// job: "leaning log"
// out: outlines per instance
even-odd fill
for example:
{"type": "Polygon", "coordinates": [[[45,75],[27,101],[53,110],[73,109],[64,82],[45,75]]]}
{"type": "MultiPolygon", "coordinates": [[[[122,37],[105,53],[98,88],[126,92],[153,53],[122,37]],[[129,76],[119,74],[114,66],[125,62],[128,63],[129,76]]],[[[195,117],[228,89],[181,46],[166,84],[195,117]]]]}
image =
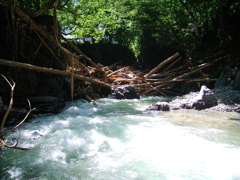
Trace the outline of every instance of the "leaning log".
{"type": "Polygon", "coordinates": [[[200,68],[198,68],[194,70],[183,74],[173,79],[174,80],[181,79],[192,74],[197,72],[214,64],[211,62],[209,63],[205,63],[198,66],[200,68]]]}
{"type": "MultiPolygon", "coordinates": [[[[33,70],[39,72],[46,72],[48,73],[61,75],[71,77],[72,74],[68,72],[55,69],[42,67],[37,66],[29,64],[17,62],[11,61],[0,59],[0,64],[9,66],[18,67],[26,69],[33,70]]],[[[100,81],[95,80],[91,78],[76,74],[74,74],[74,78],[89,82],[93,84],[96,84],[100,86],[105,86],[110,88],[110,85],[100,81]]]]}
{"type": "Polygon", "coordinates": [[[147,78],[156,72],[163,66],[178,56],[179,56],[179,55],[178,51],[177,53],[167,59],[161,63],[156,67],[149,72],[145,75],[144,74],[144,78],[147,78]]]}

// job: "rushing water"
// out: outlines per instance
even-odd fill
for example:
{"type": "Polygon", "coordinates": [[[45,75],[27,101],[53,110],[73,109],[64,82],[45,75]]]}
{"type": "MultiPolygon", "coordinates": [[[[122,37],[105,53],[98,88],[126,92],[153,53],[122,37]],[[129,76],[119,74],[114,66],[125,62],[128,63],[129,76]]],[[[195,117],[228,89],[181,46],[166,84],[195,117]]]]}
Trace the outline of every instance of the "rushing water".
{"type": "MultiPolygon", "coordinates": [[[[45,115],[31,120],[21,126],[21,135],[19,146],[24,147],[31,147],[34,149],[27,151],[23,151],[11,149],[6,149],[0,152],[3,157],[0,161],[0,179],[78,179],[82,180],[91,179],[106,180],[111,179],[118,180],[122,179],[126,180],[131,179],[141,180],[158,179],[182,180],[191,179],[212,179],[216,180],[235,179],[240,179],[240,121],[231,119],[239,119],[240,115],[233,113],[212,114],[202,111],[184,110],[186,111],[154,112],[145,111],[146,107],[158,101],[163,101],[167,99],[160,97],[143,97],[139,100],[121,100],[103,99],[96,101],[102,108],[98,108],[89,103],[85,103],[78,101],[72,103],[68,103],[66,108],[59,115],[45,115]]],[[[8,136],[9,142],[11,138],[19,136],[18,130],[8,136]]]]}

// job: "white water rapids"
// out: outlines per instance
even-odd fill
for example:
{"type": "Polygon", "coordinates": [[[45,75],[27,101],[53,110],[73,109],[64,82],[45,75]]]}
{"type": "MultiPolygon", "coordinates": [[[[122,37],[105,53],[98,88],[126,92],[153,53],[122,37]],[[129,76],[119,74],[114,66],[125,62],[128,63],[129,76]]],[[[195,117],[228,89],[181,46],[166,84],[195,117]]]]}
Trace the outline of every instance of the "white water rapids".
{"type": "MultiPolygon", "coordinates": [[[[240,114],[234,113],[223,113],[219,114],[207,113],[204,111],[184,110],[179,110],[167,112],[155,112],[145,111],[146,108],[153,103],[166,100],[162,97],[151,97],[143,97],[139,100],[124,100],[102,99],[96,101],[102,108],[98,108],[89,103],[85,103],[78,101],[72,103],[68,103],[61,113],[56,115],[45,115],[32,119],[21,126],[21,137],[19,141],[19,146],[33,148],[28,151],[23,151],[11,149],[0,150],[0,154],[4,157],[0,159],[0,179],[68,179],[85,180],[89,179],[98,180],[126,180],[130,179],[141,180],[193,180],[191,179],[204,180],[235,180],[240,179],[240,121],[231,119],[240,119],[240,114]]],[[[8,135],[8,145],[13,137],[19,137],[19,132],[16,131],[8,135]]]]}

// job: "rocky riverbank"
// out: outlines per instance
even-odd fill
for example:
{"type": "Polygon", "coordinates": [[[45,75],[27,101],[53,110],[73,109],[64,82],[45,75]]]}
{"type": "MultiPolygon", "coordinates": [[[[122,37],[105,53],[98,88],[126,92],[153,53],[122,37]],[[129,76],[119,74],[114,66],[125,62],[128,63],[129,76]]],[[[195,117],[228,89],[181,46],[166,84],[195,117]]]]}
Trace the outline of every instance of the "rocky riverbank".
{"type": "Polygon", "coordinates": [[[235,112],[233,111],[240,113],[240,91],[238,90],[234,90],[234,88],[230,86],[226,86],[228,87],[224,87],[213,89],[214,90],[207,89],[209,88],[204,89],[206,94],[205,93],[204,97],[201,92],[203,88],[198,92],[192,92],[186,95],[182,96],[176,96],[172,101],[168,103],[164,102],[160,102],[148,107],[147,110],[156,110],[165,111],[181,109],[193,109],[206,111],[219,112],[235,112]],[[208,96],[206,99],[205,95],[208,96]]]}
{"type": "MultiPolygon", "coordinates": [[[[159,102],[148,107],[147,110],[165,111],[169,111],[181,109],[194,109],[203,111],[214,112],[235,112],[240,113],[240,90],[235,90],[233,86],[223,86],[216,88],[212,90],[206,87],[207,86],[202,86],[201,90],[197,92],[191,92],[183,96],[177,96],[170,102],[159,102]]],[[[45,97],[30,98],[33,107],[37,107],[37,110],[30,115],[30,118],[37,114],[52,113],[56,113],[65,106],[65,102],[62,98],[60,101],[57,97],[53,97],[43,96],[45,97]]],[[[123,88],[118,88],[112,91],[108,96],[109,98],[120,99],[139,99],[139,95],[135,92],[134,88],[130,86],[127,86],[123,88]]],[[[12,108],[8,118],[6,125],[10,125],[15,123],[24,118],[27,112],[27,108],[27,103],[21,105],[21,107],[26,107],[26,108],[12,108]]],[[[8,107],[8,106],[3,104],[3,103],[0,97],[0,115],[4,115],[8,107]]]]}
{"type": "Polygon", "coordinates": [[[205,110],[207,111],[213,111],[230,112],[235,111],[240,113],[240,90],[234,90],[234,88],[229,86],[227,87],[223,87],[215,89],[213,91],[217,98],[218,104],[217,106],[212,107],[208,109],[205,110]]]}

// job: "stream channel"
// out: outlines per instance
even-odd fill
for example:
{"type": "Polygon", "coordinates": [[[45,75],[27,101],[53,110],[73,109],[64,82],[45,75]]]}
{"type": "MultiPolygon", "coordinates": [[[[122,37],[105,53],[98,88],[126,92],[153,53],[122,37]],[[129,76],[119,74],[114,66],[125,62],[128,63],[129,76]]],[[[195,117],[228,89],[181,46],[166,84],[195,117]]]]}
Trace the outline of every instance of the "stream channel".
{"type": "MultiPolygon", "coordinates": [[[[34,148],[28,151],[24,151],[12,149],[6,149],[0,152],[3,157],[0,160],[0,179],[39,179],[104,180],[127,180],[131,179],[142,180],[190,180],[194,179],[201,180],[224,180],[231,179],[235,180],[240,179],[240,114],[229,112],[222,113],[190,110],[176,110],[168,112],[145,111],[146,108],[152,104],[161,101],[170,101],[165,97],[144,96],[139,100],[116,100],[104,98],[96,101],[102,108],[95,107],[90,103],[84,103],[80,101],[68,102],[63,110],[57,115],[49,114],[36,117],[25,123],[21,126],[20,134],[19,146],[23,147],[34,148]]],[[[12,143],[10,139],[19,137],[19,132],[18,130],[8,134],[8,144],[12,143]]]]}

